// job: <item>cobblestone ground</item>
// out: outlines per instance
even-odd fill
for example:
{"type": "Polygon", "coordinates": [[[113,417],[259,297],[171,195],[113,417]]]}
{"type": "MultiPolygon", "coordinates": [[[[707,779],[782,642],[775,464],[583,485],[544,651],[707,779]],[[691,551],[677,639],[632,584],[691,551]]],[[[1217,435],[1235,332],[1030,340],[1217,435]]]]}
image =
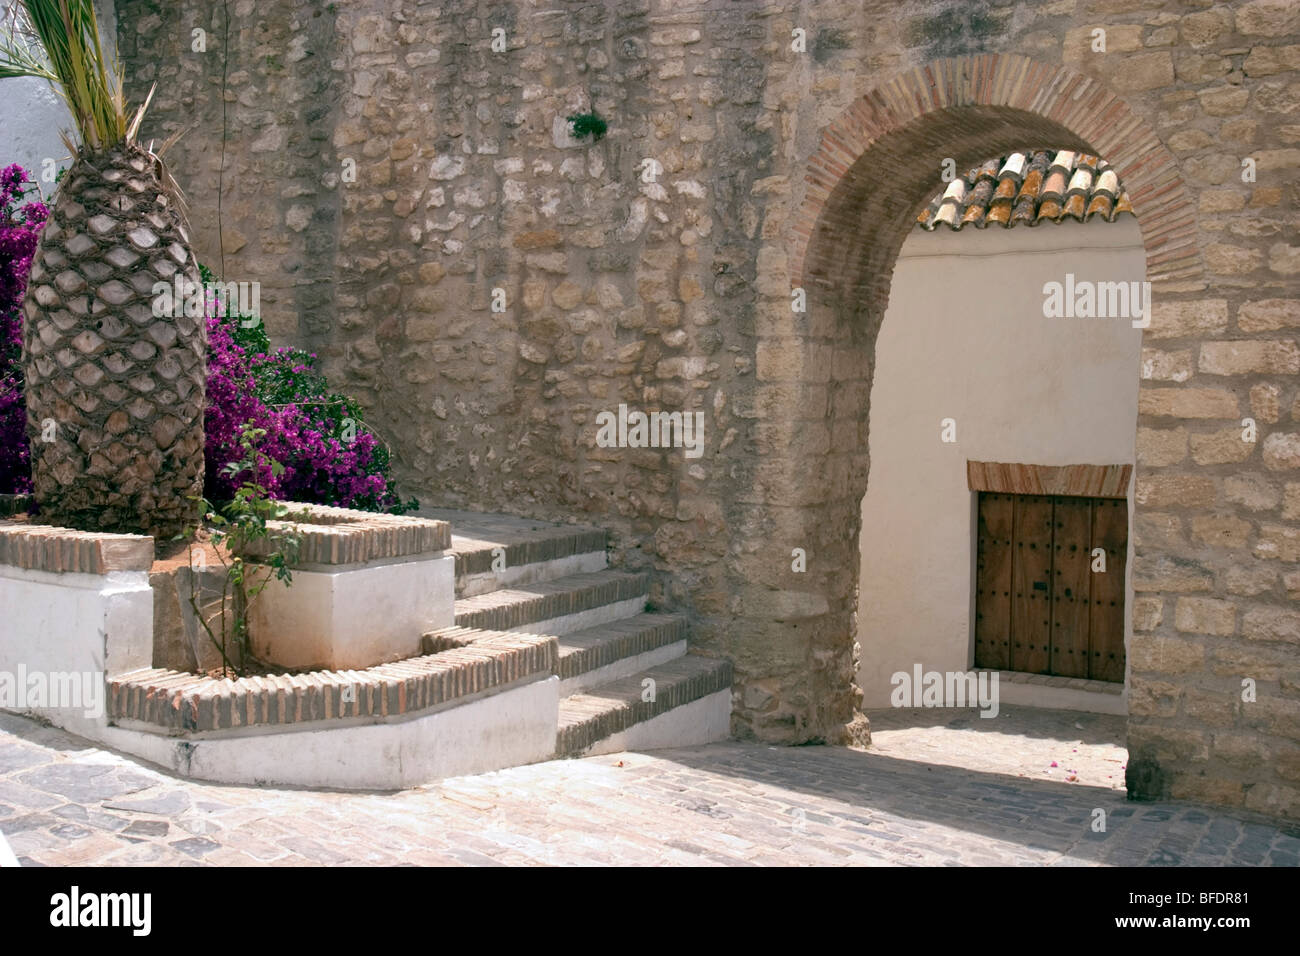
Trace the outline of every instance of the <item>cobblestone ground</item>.
{"type": "Polygon", "coordinates": [[[1123,791],[1127,753],[1125,745],[1126,723],[1125,717],[1061,711],[1001,707],[997,717],[981,718],[978,710],[941,708],[927,709],[899,709],[870,712],[873,751],[886,756],[1045,781],[1074,783],[1123,791]]]}
{"type": "Polygon", "coordinates": [[[1167,864],[1296,865],[1300,851],[1300,828],[1187,804],[1131,804],[1108,784],[1088,785],[1095,767],[1103,778],[1121,748],[1115,719],[1032,711],[996,719],[897,712],[875,715],[877,748],[869,753],[826,747],[783,748],[735,742],[657,752],[559,761],[458,779],[403,793],[348,793],[221,786],[184,781],[22,718],[0,714],[0,828],[23,865],[256,864],[876,864],[1167,864]],[[1070,782],[1041,763],[1077,749],[1081,780],[1070,782]],[[1090,829],[1097,807],[1106,813],[1105,833],[1090,829]]]}

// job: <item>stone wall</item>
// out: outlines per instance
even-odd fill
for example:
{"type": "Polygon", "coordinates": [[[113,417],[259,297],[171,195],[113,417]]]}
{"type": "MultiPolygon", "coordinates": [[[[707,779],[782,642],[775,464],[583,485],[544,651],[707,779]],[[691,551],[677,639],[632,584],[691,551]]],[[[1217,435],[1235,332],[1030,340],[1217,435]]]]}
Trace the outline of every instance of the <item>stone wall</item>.
{"type": "Polygon", "coordinates": [[[853,642],[861,498],[867,482],[867,409],[875,340],[897,251],[947,157],[963,166],[1026,144],[1090,149],[1117,165],[1138,211],[1157,297],[1139,403],[1135,636],[1130,654],[1132,789],[1300,814],[1300,611],[1300,459],[1295,290],[1300,28],[1294,3],[1125,0],[810,3],[637,0],[604,3],[377,0],[336,4],[241,0],[223,4],[119,0],[119,44],[136,101],[158,80],[147,136],[194,124],[170,157],[190,201],[197,249],[229,279],[259,280],[272,336],[317,349],[328,373],[358,395],[391,443],[406,487],[431,503],[581,519],[611,528],[618,562],[659,572],[657,601],[692,613],[696,645],[737,664],[736,733],[783,741],[860,738],[853,642]],[[595,415],[618,408],[704,411],[706,452],[597,447],[595,415]],[[563,117],[593,109],[610,123],[600,142],[574,142],[563,117]],[[808,312],[791,312],[793,287],[808,291],[808,312]],[[1239,441],[1244,416],[1257,421],[1257,442],[1239,441]],[[1257,702],[1241,702],[1242,679],[1256,681],[1257,702]],[[807,552],[807,571],[792,571],[793,549],[807,552]],[[193,29],[205,29],[206,52],[193,52],[193,29]],[[493,289],[505,290],[506,311],[492,312],[493,289]],[[1092,51],[1095,28],[1105,29],[1106,52],[1092,51]],[[1242,181],[1245,157],[1254,158],[1255,182],[1242,181]],[[505,52],[491,49],[494,28],[504,30],[505,52]]]}

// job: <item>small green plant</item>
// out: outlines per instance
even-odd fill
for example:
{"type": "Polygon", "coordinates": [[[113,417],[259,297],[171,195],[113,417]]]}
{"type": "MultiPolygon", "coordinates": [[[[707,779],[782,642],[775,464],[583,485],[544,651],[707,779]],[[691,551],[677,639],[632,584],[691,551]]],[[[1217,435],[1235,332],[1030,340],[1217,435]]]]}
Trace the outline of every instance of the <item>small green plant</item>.
{"type": "Polygon", "coordinates": [[[590,134],[598,141],[603,137],[607,130],[607,122],[595,113],[572,114],[566,118],[570,125],[571,136],[580,139],[590,134]]]}
{"type": "Polygon", "coordinates": [[[205,616],[201,603],[193,547],[189,549],[191,591],[190,602],[197,621],[221,656],[223,678],[231,671],[242,677],[253,660],[248,633],[249,608],[273,578],[290,585],[300,538],[290,530],[269,527],[269,522],[289,516],[288,507],[270,498],[262,481],[263,475],[277,476],[284,467],[261,451],[259,444],[266,434],[266,430],[247,426],[240,437],[244,458],[226,465],[226,472],[240,483],[233,497],[219,513],[206,499],[200,499],[213,546],[224,571],[219,609],[205,616]],[[255,551],[260,556],[251,570],[246,556],[255,551]],[[257,544],[265,540],[273,543],[267,552],[257,544]]]}

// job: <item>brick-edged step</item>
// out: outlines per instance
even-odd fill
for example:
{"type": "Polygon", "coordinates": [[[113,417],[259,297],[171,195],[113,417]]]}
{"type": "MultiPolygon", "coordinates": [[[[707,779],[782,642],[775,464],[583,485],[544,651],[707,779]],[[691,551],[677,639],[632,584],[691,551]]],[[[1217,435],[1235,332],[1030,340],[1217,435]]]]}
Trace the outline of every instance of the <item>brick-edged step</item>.
{"type": "Polygon", "coordinates": [[[560,757],[579,755],[602,740],[685,705],[730,688],[733,671],[729,660],[687,655],[635,674],[601,685],[586,692],[570,696],[560,701],[556,755],[560,757]],[[644,678],[654,679],[655,695],[652,701],[642,701],[644,678]]]}
{"type": "Polygon", "coordinates": [[[556,635],[569,633],[642,613],[648,597],[649,578],[647,574],[606,570],[572,575],[553,580],[514,588],[507,588],[455,601],[455,624],[460,627],[502,631],[521,630],[556,635]]]}
{"type": "Polygon", "coordinates": [[[432,508],[419,511],[420,516],[437,518],[451,523],[451,551],[455,560],[455,597],[471,597],[504,587],[517,587],[579,573],[598,571],[606,567],[607,532],[603,529],[589,526],[562,525],[511,516],[432,508]]]}
{"type": "Polygon", "coordinates": [[[384,719],[398,717],[457,702],[459,698],[499,690],[521,679],[545,680],[555,671],[557,650],[555,637],[515,633],[482,634],[478,640],[444,647],[438,653],[358,670],[328,671],[221,679],[163,669],[142,669],[114,677],[108,681],[107,713],[113,720],[133,720],[177,731],[228,730],[355,718],[384,719]]]}
{"type": "Polygon", "coordinates": [[[686,618],[672,614],[645,613],[570,633],[558,639],[557,673],[561,679],[560,696],[567,696],[619,678],[628,676],[685,654],[689,628],[686,618]]]}
{"type": "MultiPolygon", "coordinates": [[[[689,626],[685,617],[671,614],[644,613],[573,632],[557,638],[557,658],[555,672],[561,679],[560,695],[567,696],[630,675],[686,654],[689,626]]],[[[427,655],[464,647],[490,638],[509,638],[522,632],[453,626],[422,634],[421,653],[427,655]]]]}

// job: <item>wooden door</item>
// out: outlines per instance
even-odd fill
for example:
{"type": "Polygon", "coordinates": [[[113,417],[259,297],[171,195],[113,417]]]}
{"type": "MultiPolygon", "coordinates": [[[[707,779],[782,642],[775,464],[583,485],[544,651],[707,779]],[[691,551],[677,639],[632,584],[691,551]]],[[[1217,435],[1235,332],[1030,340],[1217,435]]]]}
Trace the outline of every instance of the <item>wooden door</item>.
{"type": "Polygon", "coordinates": [[[1013,513],[1013,496],[1008,494],[982,494],[978,510],[975,642],[975,659],[979,667],[1002,670],[1010,669],[1010,631],[1009,627],[1012,583],[1013,513]]]}
{"type": "Polygon", "coordinates": [[[975,644],[975,667],[1122,682],[1124,675],[1124,578],[1127,549],[1127,503],[1121,499],[981,493],[978,502],[975,644]],[[1104,562],[1093,553],[1100,547],[1104,562]]]}
{"type": "Polygon", "coordinates": [[[1049,672],[1057,676],[1087,678],[1089,671],[1090,614],[1090,570],[1091,500],[1084,498],[1061,497],[1053,499],[1053,521],[1052,628],[1049,672]]]}
{"type": "Polygon", "coordinates": [[[1096,499],[1093,505],[1092,547],[1104,549],[1105,573],[1093,573],[1089,644],[1090,652],[1090,678],[1123,683],[1125,670],[1124,625],[1124,607],[1128,520],[1126,499],[1096,499]]]}
{"type": "Polygon", "coordinates": [[[1052,498],[1045,496],[1015,495],[1013,511],[1012,592],[1010,634],[1010,670],[1031,673],[1046,673],[1050,671],[1052,527],[1052,498]]]}

